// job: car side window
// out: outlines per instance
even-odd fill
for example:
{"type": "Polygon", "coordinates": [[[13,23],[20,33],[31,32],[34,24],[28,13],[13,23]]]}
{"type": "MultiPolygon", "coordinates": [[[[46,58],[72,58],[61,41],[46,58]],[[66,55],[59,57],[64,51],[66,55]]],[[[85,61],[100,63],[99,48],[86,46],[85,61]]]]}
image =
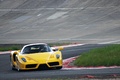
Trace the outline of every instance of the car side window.
{"type": "Polygon", "coordinates": [[[41,52],[50,52],[50,50],[51,52],[50,47],[45,45],[46,46],[42,46],[41,48],[41,52]]]}

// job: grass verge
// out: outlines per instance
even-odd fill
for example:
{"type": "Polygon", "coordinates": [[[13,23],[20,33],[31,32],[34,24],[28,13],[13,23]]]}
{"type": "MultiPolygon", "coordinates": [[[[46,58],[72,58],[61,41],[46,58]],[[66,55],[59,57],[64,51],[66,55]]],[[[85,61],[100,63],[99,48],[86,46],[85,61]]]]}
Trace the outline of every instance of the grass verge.
{"type": "Polygon", "coordinates": [[[0,47],[0,51],[6,51],[17,50],[21,49],[23,45],[21,44],[1,44],[0,47]]]}
{"type": "Polygon", "coordinates": [[[79,66],[85,66],[83,67],[91,66],[95,67],[96,66],[120,66],[120,44],[113,44],[102,48],[98,48],[91,50],[90,51],[85,53],[81,55],[74,61],[74,65],[79,66]]]}

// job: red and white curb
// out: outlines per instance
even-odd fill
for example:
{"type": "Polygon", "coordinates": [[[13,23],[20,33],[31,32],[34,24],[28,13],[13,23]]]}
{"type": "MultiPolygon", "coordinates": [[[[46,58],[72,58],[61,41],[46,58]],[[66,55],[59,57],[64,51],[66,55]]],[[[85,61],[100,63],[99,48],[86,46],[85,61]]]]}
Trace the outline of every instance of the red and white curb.
{"type": "MultiPolygon", "coordinates": [[[[63,60],[63,66],[62,70],[77,70],[90,69],[99,69],[112,68],[120,68],[120,66],[113,66],[107,67],[103,66],[97,67],[78,67],[70,65],[70,63],[74,61],[75,60],[77,60],[75,59],[79,57],[77,56],[75,57],[73,57],[63,60]]],[[[101,76],[89,75],[90,74],[86,75],[86,74],[78,77],[81,79],[83,78],[96,79],[99,77],[100,79],[101,76]]],[[[120,76],[119,74],[112,74],[104,76],[109,78],[111,77],[112,78],[119,78],[120,76]]],[[[102,77],[102,78],[103,78],[104,77],[102,77]]]]}
{"type": "Polygon", "coordinates": [[[75,59],[79,57],[77,56],[75,57],[73,57],[63,60],[63,69],[68,70],[72,70],[85,69],[99,69],[112,68],[120,68],[120,66],[112,66],[108,67],[104,66],[95,67],[89,66],[91,67],[82,67],[78,66],[80,67],[70,65],[70,63],[74,61],[75,60],[77,60],[75,59]]]}
{"type": "Polygon", "coordinates": [[[0,54],[8,54],[12,52],[10,51],[2,51],[4,52],[0,52],[0,54]]]}

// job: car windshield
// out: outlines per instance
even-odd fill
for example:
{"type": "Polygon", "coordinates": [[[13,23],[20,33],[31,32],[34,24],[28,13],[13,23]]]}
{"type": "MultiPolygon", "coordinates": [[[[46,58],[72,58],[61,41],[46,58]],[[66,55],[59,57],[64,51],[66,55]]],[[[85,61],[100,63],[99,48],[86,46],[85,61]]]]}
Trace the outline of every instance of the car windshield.
{"type": "Polygon", "coordinates": [[[37,53],[44,52],[50,52],[51,50],[49,46],[45,45],[30,45],[32,46],[28,46],[23,49],[22,54],[37,53]]]}

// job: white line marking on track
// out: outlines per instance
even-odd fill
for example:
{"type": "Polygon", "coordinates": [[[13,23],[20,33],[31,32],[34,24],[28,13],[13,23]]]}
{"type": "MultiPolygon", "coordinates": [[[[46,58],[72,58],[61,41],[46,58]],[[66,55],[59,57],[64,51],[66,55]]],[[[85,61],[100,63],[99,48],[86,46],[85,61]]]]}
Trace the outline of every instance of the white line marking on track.
{"type": "Polygon", "coordinates": [[[120,40],[113,40],[115,41],[110,41],[98,43],[99,44],[108,44],[112,43],[119,42],[120,40]]]}

